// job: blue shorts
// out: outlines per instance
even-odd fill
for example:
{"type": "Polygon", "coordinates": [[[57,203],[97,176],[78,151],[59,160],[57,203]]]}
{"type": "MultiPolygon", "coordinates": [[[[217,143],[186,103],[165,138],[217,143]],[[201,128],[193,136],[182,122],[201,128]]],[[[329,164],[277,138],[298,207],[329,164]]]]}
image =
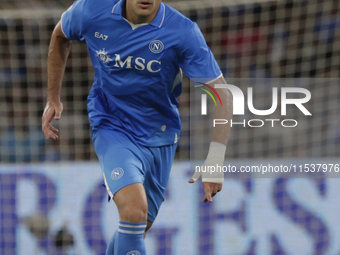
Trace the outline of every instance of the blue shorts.
{"type": "Polygon", "coordinates": [[[154,222],[161,205],[164,200],[165,192],[168,182],[172,164],[176,149],[178,143],[159,147],[146,147],[137,143],[133,137],[117,130],[105,129],[96,129],[91,129],[91,133],[95,151],[99,159],[104,176],[105,185],[111,199],[113,199],[115,193],[125,186],[141,182],[144,186],[148,202],[148,220],[154,222]]]}

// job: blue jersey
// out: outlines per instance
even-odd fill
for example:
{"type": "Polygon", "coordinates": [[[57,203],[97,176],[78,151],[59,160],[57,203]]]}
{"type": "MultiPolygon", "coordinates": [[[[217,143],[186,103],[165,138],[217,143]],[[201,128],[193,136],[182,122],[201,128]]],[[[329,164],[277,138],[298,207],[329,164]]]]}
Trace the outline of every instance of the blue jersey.
{"type": "Polygon", "coordinates": [[[181,68],[189,78],[206,78],[210,80],[221,76],[221,71],[198,26],[173,8],[161,3],[157,14],[150,24],[134,25],[122,16],[125,0],[116,1],[108,0],[77,0],[62,16],[62,29],[66,37],[71,40],[86,41],[95,72],[93,86],[88,98],[88,110],[91,128],[113,128],[127,133],[142,144],[148,146],[161,146],[176,143],[179,138],[181,126],[179,115],[177,98],[181,92],[181,83],[176,86],[175,79],[181,68]]]}

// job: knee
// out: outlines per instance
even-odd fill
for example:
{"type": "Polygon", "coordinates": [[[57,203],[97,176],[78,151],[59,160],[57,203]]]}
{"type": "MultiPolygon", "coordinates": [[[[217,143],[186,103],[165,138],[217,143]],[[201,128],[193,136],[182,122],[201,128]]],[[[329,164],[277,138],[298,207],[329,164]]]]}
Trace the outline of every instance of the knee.
{"type": "Polygon", "coordinates": [[[116,193],[114,199],[118,209],[121,221],[124,221],[134,223],[146,222],[148,213],[148,204],[147,199],[143,185],[140,182],[135,184],[129,185],[123,188],[116,193]]]}
{"type": "Polygon", "coordinates": [[[137,223],[142,222],[146,222],[148,213],[147,210],[147,206],[140,206],[130,205],[132,206],[127,206],[120,210],[120,217],[122,221],[129,222],[137,223]]]}

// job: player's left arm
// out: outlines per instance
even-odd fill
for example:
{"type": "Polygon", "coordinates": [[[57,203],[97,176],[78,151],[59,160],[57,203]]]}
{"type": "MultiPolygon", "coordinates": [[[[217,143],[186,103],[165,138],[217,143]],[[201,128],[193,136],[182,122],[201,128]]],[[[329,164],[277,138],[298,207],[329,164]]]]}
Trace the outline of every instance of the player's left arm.
{"type": "MultiPolygon", "coordinates": [[[[231,127],[230,125],[217,125],[213,128],[211,141],[208,154],[206,159],[204,163],[205,166],[214,166],[218,165],[222,167],[225,159],[225,153],[228,140],[230,135],[231,127]]],[[[212,173],[208,172],[195,172],[189,181],[189,183],[193,183],[201,177],[205,194],[203,201],[206,202],[212,202],[212,197],[216,195],[222,188],[224,180],[224,175],[223,171],[221,172],[216,172],[212,173]]],[[[219,94],[223,105],[217,104],[214,110],[214,119],[225,119],[229,121],[229,123],[232,118],[233,114],[233,100],[231,92],[227,89],[216,88],[217,93],[219,94]]],[[[208,85],[214,86],[214,88],[216,84],[226,84],[226,80],[222,77],[208,85]]]]}

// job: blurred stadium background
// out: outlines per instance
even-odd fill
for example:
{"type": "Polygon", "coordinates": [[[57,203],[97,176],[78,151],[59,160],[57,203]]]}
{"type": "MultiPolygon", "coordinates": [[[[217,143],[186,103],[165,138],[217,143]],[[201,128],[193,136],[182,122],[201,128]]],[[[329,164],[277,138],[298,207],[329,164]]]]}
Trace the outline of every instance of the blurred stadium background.
{"type": "MultiPolygon", "coordinates": [[[[93,72],[85,44],[73,43],[66,70],[62,93],[64,112],[57,125],[60,131],[60,140],[46,142],[40,127],[41,117],[44,106],[47,82],[47,57],[49,40],[53,29],[61,14],[73,1],[69,0],[47,1],[0,0],[0,230],[0,255],[29,254],[105,254],[105,243],[113,232],[118,217],[113,204],[107,204],[105,190],[101,185],[101,173],[91,142],[86,109],[86,99],[92,84],[93,72]]],[[[340,0],[249,0],[163,1],[176,8],[199,25],[224,74],[227,81],[241,81],[237,79],[296,79],[307,81],[306,88],[313,94],[307,108],[314,114],[294,131],[282,132],[277,129],[241,127],[233,128],[227,151],[227,163],[251,165],[260,160],[271,164],[339,163],[340,147],[340,113],[339,109],[340,91],[340,0]]],[[[190,82],[186,78],[183,83],[183,92],[179,99],[183,130],[165,203],[147,241],[149,255],[201,254],[208,255],[281,255],[285,254],[308,255],[340,255],[340,225],[339,180],[322,174],[316,178],[275,178],[257,179],[247,175],[228,178],[223,191],[212,205],[200,203],[202,192],[197,185],[188,186],[190,152],[197,149],[190,145],[190,82]]],[[[264,86],[259,89],[254,88],[254,102],[261,106],[271,103],[271,91],[264,86]]],[[[202,125],[191,131],[206,134],[209,128],[202,125]]]]}

